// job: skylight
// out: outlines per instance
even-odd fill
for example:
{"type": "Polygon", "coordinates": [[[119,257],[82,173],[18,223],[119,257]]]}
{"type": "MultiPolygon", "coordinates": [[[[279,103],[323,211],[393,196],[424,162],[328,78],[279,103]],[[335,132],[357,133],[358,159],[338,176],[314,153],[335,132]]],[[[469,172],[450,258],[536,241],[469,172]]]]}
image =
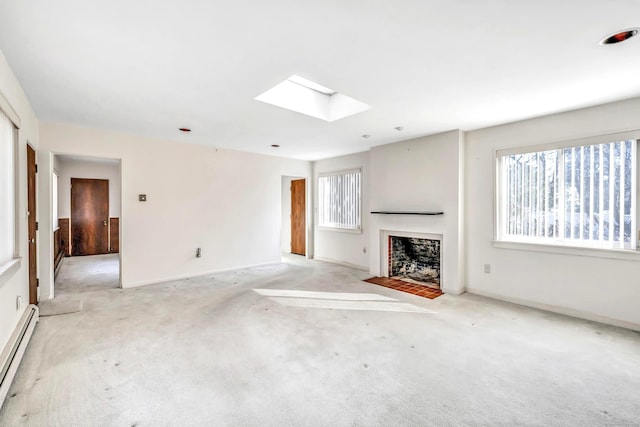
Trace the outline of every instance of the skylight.
{"type": "Polygon", "coordinates": [[[370,106],[319,84],[296,75],[292,76],[270,89],[255,98],[256,100],[331,122],[368,110],[370,106]]]}
{"type": "Polygon", "coordinates": [[[335,95],[337,92],[331,89],[325,87],[309,80],[303,78],[296,75],[293,75],[287,79],[287,81],[295,83],[312,90],[314,90],[323,94],[329,96],[335,95]]]}

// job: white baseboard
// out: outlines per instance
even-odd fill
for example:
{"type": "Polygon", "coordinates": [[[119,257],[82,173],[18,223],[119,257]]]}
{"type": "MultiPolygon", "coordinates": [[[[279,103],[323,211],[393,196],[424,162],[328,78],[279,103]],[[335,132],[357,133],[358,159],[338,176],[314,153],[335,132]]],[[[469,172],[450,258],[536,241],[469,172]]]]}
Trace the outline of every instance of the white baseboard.
{"type": "Polygon", "coordinates": [[[537,309],[596,322],[638,331],[640,331],[640,324],[625,321],[578,310],[526,300],[525,299],[515,298],[481,290],[472,288],[467,288],[468,293],[508,302],[537,309]]]}
{"type": "Polygon", "coordinates": [[[313,259],[320,261],[336,264],[356,269],[365,271],[369,272],[369,267],[367,266],[362,266],[332,259],[328,258],[320,257],[314,257],[313,259]]]}
{"type": "Polygon", "coordinates": [[[39,320],[39,311],[37,306],[33,305],[29,305],[26,309],[0,356],[0,408],[1,408],[8,393],[21,361],[35,328],[36,324],[39,320]]]}
{"type": "Polygon", "coordinates": [[[273,261],[271,262],[233,267],[213,270],[191,274],[187,274],[163,278],[153,279],[148,281],[144,281],[132,283],[122,283],[122,289],[133,288],[143,286],[158,284],[174,281],[198,277],[212,274],[216,274],[231,271],[239,270],[243,269],[260,267],[279,264],[282,262],[280,261],[273,261]]]}

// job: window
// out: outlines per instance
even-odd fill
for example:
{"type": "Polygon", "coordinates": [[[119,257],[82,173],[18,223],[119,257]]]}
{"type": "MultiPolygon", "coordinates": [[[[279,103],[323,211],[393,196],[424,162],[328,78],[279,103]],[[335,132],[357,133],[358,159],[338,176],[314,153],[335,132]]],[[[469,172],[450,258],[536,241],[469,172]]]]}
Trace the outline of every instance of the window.
{"type": "Polygon", "coordinates": [[[504,150],[497,153],[498,167],[497,228],[498,240],[615,249],[636,249],[636,198],[637,140],[629,138],[594,144],[555,147],[542,151],[529,152],[514,150],[504,150]]]}
{"type": "Polygon", "coordinates": [[[361,230],[361,169],[352,170],[322,174],[319,179],[319,185],[318,192],[319,196],[318,219],[318,223],[320,227],[324,227],[351,230],[361,230]]]}
{"type": "Polygon", "coordinates": [[[15,191],[15,145],[16,129],[10,119],[0,110],[0,267],[6,264],[15,257],[15,217],[16,210],[15,191]]]}

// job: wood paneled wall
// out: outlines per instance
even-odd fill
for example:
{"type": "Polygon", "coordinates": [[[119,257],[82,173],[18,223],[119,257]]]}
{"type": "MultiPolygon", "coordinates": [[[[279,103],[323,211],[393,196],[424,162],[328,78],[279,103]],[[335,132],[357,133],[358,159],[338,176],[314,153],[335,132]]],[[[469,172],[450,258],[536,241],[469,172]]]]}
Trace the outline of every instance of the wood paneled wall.
{"type": "Polygon", "coordinates": [[[110,253],[119,253],[119,218],[110,218],[110,237],[109,235],[110,243],[110,253]]]}
{"type": "MultiPolygon", "coordinates": [[[[70,218],[59,218],[58,222],[59,224],[59,230],[57,231],[58,237],[54,237],[54,244],[58,244],[64,251],[64,256],[71,256],[70,237],[70,218]]],[[[109,219],[109,245],[111,253],[119,253],[119,218],[114,217],[109,219]]],[[[57,249],[53,251],[57,255],[57,249]]]]}
{"type": "Polygon", "coordinates": [[[59,230],[60,247],[63,248],[65,256],[70,256],[70,222],[69,218],[61,218],[58,220],[59,230]]]}

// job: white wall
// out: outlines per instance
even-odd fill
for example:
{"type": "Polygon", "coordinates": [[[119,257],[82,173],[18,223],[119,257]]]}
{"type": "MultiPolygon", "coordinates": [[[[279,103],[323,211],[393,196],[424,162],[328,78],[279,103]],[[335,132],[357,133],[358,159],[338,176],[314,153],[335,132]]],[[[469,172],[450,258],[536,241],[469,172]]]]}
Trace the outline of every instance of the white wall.
{"type": "Polygon", "coordinates": [[[466,197],[467,285],[469,291],[533,306],[615,324],[640,328],[640,261],[613,259],[555,253],[544,253],[493,247],[492,240],[494,235],[493,214],[494,150],[540,144],[640,129],[640,98],[626,101],[529,120],[471,132],[466,135],[466,197]],[[491,273],[486,275],[483,271],[484,264],[491,264],[491,273]]]}
{"type": "Polygon", "coordinates": [[[377,276],[382,274],[383,269],[381,257],[381,230],[443,235],[441,268],[442,288],[446,293],[461,294],[464,290],[463,238],[462,225],[463,209],[462,205],[463,185],[461,162],[463,154],[463,134],[457,130],[445,133],[376,147],[371,149],[370,176],[371,195],[370,211],[443,211],[443,216],[371,215],[370,223],[370,249],[369,263],[371,273],[377,276]]]}
{"type": "MultiPolygon", "coordinates": [[[[369,185],[370,173],[368,152],[363,152],[314,162],[314,173],[313,184],[314,194],[317,194],[318,177],[322,173],[358,168],[362,168],[362,233],[355,233],[343,231],[323,230],[314,225],[315,252],[314,257],[318,259],[333,261],[369,270],[369,257],[367,253],[369,245],[369,224],[370,219],[369,198],[369,185]]],[[[314,224],[317,224],[318,212],[317,197],[313,197],[314,224]]]]}
{"type": "MultiPolygon", "coordinates": [[[[94,157],[121,159],[122,196],[120,232],[121,277],[123,288],[203,274],[224,269],[236,268],[280,261],[281,193],[283,175],[309,177],[311,167],[309,162],[141,137],[120,133],[61,124],[43,123],[40,128],[41,139],[40,152],[53,158],[53,153],[94,157]],[[137,196],[142,193],[147,194],[148,202],[139,202],[137,196]],[[195,258],[196,247],[202,247],[202,258],[195,258]]],[[[48,282],[48,287],[52,295],[52,285],[48,282]]]]}
{"type": "Polygon", "coordinates": [[[52,199],[52,213],[53,217],[52,222],[52,227],[54,231],[59,227],[59,223],[58,219],[60,218],[59,213],[59,195],[60,187],[59,189],[60,163],[59,156],[54,156],[53,164],[53,168],[54,180],[52,183],[52,190],[53,194],[52,199]]]}
{"type": "Polygon", "coordinates": [[[71,178],[105,179],[109,181],[109,217],[120,217],[121,189],[120,166],[118,161],[108,162],[101,160],[70,158],[62,156],[54,156],[59,159],[59,163],[58,170],[59,174],[58,193],[59,200],[58,207],[58,218],[70,218],[71,214],[71,178]]]}
{"type": "MultiPolygon", "coordinates": [[[[27,218],[26,149],[27,140],[36,150],[38,146],[38,121],[25,94],[1,51],[0,54],[0,92],[11,105],[21,120],[21,128],[19,132],[18,155],[18,213],[17,217],[18,225],[18,232],[16,237],[19,243],[19,254],[22,258],[20,268],[9,277],[0,281],[0,351],[1,353],[24,311],[29,300],[28,273],[27,218]],[[25,305],[21,309],[16,309],[16,299],[18,295],[22,296],[25,305]]],[[[40,231],[38,235],[38,244],[40,244],[40,235],[44,233],[40,231]]],[[[50,228],[41,228],[40,230],[50,230],[50,228]]]]}

